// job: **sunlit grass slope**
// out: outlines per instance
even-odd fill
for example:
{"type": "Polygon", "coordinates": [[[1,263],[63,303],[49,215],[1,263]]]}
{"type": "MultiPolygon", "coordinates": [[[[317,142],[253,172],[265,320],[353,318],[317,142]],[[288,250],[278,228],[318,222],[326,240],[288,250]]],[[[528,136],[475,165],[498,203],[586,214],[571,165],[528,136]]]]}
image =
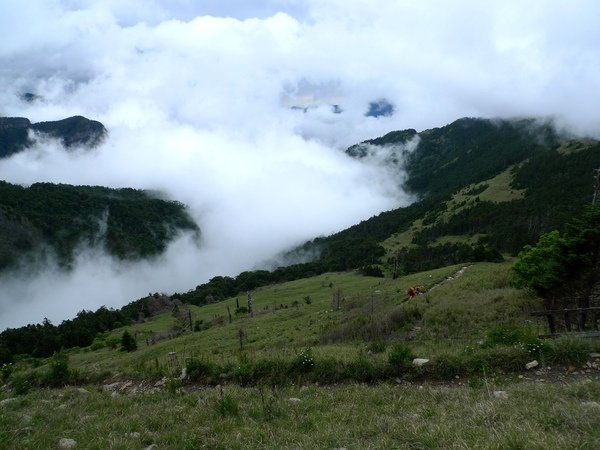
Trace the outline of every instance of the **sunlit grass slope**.
{"type": "MultiPolygon", "coordinates": [[[[205,330],[185,333],[175,339],[159,341],[156,345],[147,346],[144,339],[148,332],[169,331],[176,324],[172,314],[166,313],[126,329],[137,337],[138,351],[128,353],[106,347],[98,350],[78,349],[70,352],[71,362],[76,368],[97,371],[107,370],[114,373],[146,373],[155,366],[168,366],[174,358],[199,357],[219,363],[236,362],[241,352],[253,358],[291,357],[309,347],[316,355],[348,360],[365,351],[372,341],[383,341],[389,343],[408,340],[415,351],[428,356],[453,347],[483,339],[488,328],[501,324],[530,325],[529,311],[539,307],[539,299],[510,286],[510,264],[479,263],[469,266],[454,266],[411,275],[396,279],[364,277],[354,273],[331,273],[311,278],[260,288],[253,292],[254,318],[245,313],[236,315],[236,305],[246,306],[247,297],[245,293],[221,302],[201,307],[191,307],[193,321],[201,320],[205,330]],[[406,294],[408,287],[422,285],[427,293],[409,300],[406,294]],[[228,309],[232,315],[230,323],[228,309]]],[[[111,334],[117,339],[125,329],[116,329],[111,334]]],[[[387,358],[385,353],[373,357],[387,358]]]]}

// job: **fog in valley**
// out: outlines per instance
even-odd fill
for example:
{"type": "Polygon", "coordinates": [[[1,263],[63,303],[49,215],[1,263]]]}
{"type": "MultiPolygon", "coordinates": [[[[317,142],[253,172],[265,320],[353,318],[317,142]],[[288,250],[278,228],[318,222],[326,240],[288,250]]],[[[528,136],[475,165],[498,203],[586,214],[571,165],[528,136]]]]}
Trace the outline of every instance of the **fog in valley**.
{"type": "Polygon", "coordinates": [[[65,273],[48,260],[0,274],[0,329],[40,322],[45,316],[56,324],[83,309],[118,307],[152,292],[184,292],[216,275],[234,276],[241,271],[267,267],[283,252],[315,237],[334,233],[380,212],[409,204],[414,199],[401,188],[405,175],[401,169],[386,166],[384,157],[355,160],[343,153],[347,146],[400,129],[440,127],[461,117],[541,117],[554,119],[559,127],[580,135],[600,137],[600,52],[599,4],[594,1],[442,1],[274,0],[259,2],[235,1],[151,1],[33,0],[0,3],[0,116],[27,117],[34,123],[80,115],[102,122],[110,133],[98,148],[66,150],[57,141],[40,138],[31,149],[0,160],[0,180],[26,185],[41,181],[162,191],[167,198],[183,202],[202,231],[200,241],[181,234],[161,257],[136,263],[116,261],[98,248],[79,248],[73,270],[65,273]],[[38,97],[29,103],[22,94],[31,92],[38,97]]]}

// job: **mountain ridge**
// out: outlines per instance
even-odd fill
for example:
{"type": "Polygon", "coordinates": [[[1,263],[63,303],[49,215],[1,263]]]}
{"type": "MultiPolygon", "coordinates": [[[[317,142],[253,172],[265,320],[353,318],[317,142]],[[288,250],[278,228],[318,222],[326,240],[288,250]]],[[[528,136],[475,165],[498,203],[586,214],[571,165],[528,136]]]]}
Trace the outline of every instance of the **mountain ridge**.
{"type": "Polygon", "coordinates": [[[48,121],[33,123],[28,119],[23,117],[0,117],[0,158],[5,158],[25,150],[33,145],[35,141],[29,136],[32,132],[59,140],[65,148],[80,146],[92,148],[100,144],[109,133],[102,123],[78,115],[55,121],[48,121]]]}

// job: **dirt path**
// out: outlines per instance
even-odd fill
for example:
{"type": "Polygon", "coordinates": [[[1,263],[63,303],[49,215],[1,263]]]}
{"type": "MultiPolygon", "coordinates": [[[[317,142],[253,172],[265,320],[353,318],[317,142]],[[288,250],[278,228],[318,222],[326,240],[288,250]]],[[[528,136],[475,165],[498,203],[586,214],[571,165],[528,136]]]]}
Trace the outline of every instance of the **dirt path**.
{"type": "Polygon", "coordinates": [[[432,286],[428,291],[431,291],[437,288],[462,276],[468,268],[468,266],[462,266],[461,269],[456,272],[451,276],[448,277],[442,281],[432,286]]]}

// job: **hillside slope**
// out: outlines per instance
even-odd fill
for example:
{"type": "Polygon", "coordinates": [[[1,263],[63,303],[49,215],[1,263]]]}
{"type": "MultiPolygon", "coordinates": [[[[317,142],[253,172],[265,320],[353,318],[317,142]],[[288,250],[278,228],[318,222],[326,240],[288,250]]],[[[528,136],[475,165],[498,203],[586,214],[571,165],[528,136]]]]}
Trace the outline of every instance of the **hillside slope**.
{"type": "Polygon", "coordinates": [[[74,116],[62,120],[31,123],[29,119],[18,117],[0,117],[0,158],[4,158],[29,148],[34,142],[29,134],[37,133],[42,137],[46,136],[60,140],[65,147],[81,146],[91,148],[101,143],[107,134],[107,130],[102,123],[79,116],[74,116]]]}
{"type": "Polygon", "coordinates": [[[409,174],[403,186],[421,199],[410,206],[382,213],[332,236],[314,239],[295,251],[299,254],[311,252],[321,255],[316,261],[333,270],[350,269],[383,262],[390,271],[393,264],[389,259],[401,251],[403,271],[416,271],[466,260],[497,259],[500,252],[514,254],[526,244],[533,244],[541,233],[560,228],[569,218],[580,213],[591,200],[593,169],[600,167],[600,142],[593,140],[580,140],[560,136],[550,123],[532,119],[510,120],[469,119],[465,118],[443,127],[417,133],[414,129],[400,131],[350,147],[346,153],[357,158],[363,158],[370,154],[385,153],[390,164],[400,165],[409,174]]]}
{"type": "Polygon", "coordinates": [[[51,251],[62,265],[68,266],[72,260],[75,248],[80,245],[102,245],[110,254],[122,259],[134,259],[152,256],[161,253],[172,239],[181,231],[199,232],[198,228],[181,203],[154,198],[144,191],[129,189],[111,189],[102,187],[59,185],[48,183],[36,183],[27,188],[0,181],[0,270],[13,266],[23,258],[45,252],[51,251]]]}

